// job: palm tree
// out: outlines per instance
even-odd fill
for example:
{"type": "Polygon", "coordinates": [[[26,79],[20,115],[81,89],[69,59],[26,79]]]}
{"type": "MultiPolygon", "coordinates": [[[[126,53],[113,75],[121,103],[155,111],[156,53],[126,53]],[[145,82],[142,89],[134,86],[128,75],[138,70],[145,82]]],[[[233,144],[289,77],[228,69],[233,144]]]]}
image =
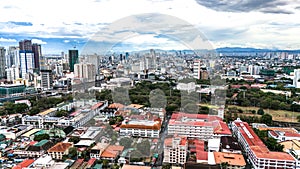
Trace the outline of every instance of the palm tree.
{"type": "Polygon", "coordinates": [[[222,162],[220,165],[221,169],[227,169],[228,165],[228,162],[222,162]]]}

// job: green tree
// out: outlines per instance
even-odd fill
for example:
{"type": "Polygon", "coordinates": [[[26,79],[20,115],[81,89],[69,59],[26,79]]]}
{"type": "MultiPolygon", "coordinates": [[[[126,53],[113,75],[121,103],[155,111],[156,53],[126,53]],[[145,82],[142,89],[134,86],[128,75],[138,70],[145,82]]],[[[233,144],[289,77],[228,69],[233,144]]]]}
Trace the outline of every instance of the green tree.
{"type": "Polygon", "coordinates": [[[14,104],[14,112],[17,113],[23,113],[27,111],[28,111],[29,107],[27,104],[23,103],[16,103],[18,104],[14,104]]]}
{"type": "Polygon", "coordinates": [[[34,141],[48,140],[50,139],[50,138],[49,134],[39,134],[34,136],[34,141]]]}
{"type": "Polygon", "coordinates": [[[131,138],[127,137],[124,137],[120,139],[119,144],[122,146],[124,146],[124,149],[127,149],[131,147],[132,143],[133,142],[131,138]]]}
{"type": "Polygon", "coordinates": [[[262,115],[264,115],[265,112],[264,111],[262,108],[259,108],[257,112],[257,114],[262,115]]]}
{"type": "Polygon", "coordinates": [[[74,142],[72,143],[77,144],[80,140],[80,138],[78,137],[72,137],[70,138],[69,138],[68,142],[74,142]]]}
{"type": "Polygon", "coordinates": [[[169,164],[163,164],[162,169],[171,169],[171,165],[169,164]]]}
{"type": "Polygon", "coordinates": [[[68,153],[69,158],[73,158],[71,159],[77,158],[77,148],[75,147],[70,147],[69,150],[69,155],[68,153]]]}
{"type": "Polygon", "coordinates": [[[300,115],[298,115],[297,118],[298,122],[300,122],[300,115]]]}
{"type": "Polygon", "coordinates": [[[33,115],[35,115],[39,113],[40,111],[41,110],[37,107],[32,107],[29,112],[28,114],[32,116],[33,115]]]}
{"type": "Polygon", "coordinates": [[[137,146],[136,146],[138,151],[140,151],[143,155],[144,157],[148,157],[150,154],[150,142],[147,140],[143,140],[142,142],[137,144],[137,146]]]}
{"type": "Polygon", "coordinates": [[[6,114],[11,114],[15,113],[14,107],[14,103],[10,102],[5,102],[3,105],[5,109],[6,114]]]}
{"type": "Polygon", "coordinates": [[[109,166],[109,161],[105,159],[102,161],[103,167],[104,168],[108,168],[109,166]]]}
{"type": "Polygon", "coordinates": [[[63,117],[64,115],[64,117],[68,116],[68,112],[65,110],[60,110],[55,113],[55,117],[63,117]]]}
{"type": "Polygon", "coordinates": [[[271,125],[272,123],[272,116],[269,114],[265,114],[261,116],[261,122],[266,124],[267,125],[271,125]]]}
{"type": "Polygon", "coordinates": [[[228,162],[223,162],[220,164],[220,168],[223,169],[227,169],[228,165],[228,162]]]}

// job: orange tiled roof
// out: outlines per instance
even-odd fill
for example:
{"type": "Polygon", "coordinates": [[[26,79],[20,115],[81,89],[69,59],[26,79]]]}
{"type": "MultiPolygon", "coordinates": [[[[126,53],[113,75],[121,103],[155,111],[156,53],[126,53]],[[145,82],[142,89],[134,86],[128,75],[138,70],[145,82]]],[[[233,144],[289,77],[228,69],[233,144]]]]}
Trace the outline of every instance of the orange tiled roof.
{"type": "Polygon", "coordinates": [[[280,127],[260,127],[257,129],[261,130],[265,130],[276,131],[287,132],[294,133],[298,133],[296,129],[292,128],[286,128],[282,127],[284,128],[280,127]]]}
{"type": "Polygon", "coordinates": [[[282,152],[278,152],[270,151],[267,147],[260,139],[255,133],[249,125],[248,123],[244,122],[234,121],[235,125],[239,128],[240,132],[245,139],[245,140],[248,144],[255,155],[256,157],[261,158],[271,159],[278,160],[284,160],[295,161],[293,157],[287,153],[282,152]]]}
{"type": "Polygon", "coordinates": [[[214,152],[214,155],[216,164],[220,164],[224,162],[227,162],[229,165],[234,166],[245,166],[246,164],[246,163],[242,154],[230,153],[218,152],[214,152]]]}
{"type": "Polygon", "coordinates": [[[116,158],[119,154],[122,150],[123,152],[124,146],[110,145],[104,150],[104,151],[101,155],[101,157],[108,158],[116,158]]]}
{"type": "Polygon", "coordinates": [[[128,106],[126,107],[130,107],[134,108],[139,109],[143,107],[144,107],[144,105],[136,104],[131,104],[128,106]]]}
{"type": "Polygon", "coordinates": [[[99,102],[97,103],[90,108],[93,110],[97,109],[97,108],[102,106],[104,103],[103,102],[99,102]]]}
{"type": "Polygon", "coordinates": [[[122,168],[123,169],[151,169],[151,167],[147,166],[141,166],[133,165],[129,165],[125,164],[122,168]]]}
{"type": "Polygon", "coordinates": [[[49,149],[48,152],[64,152],[70,148],[70,146],[71,148],[73,144],[71,143],[66,143],[60,142],[58,143],[49,149]]]}
{"type": "Polygon", "coordinates": [[[119,109],[117,108],[122,108],[126,107],[122,104],[118,103],[114,103],[112,105],[111,103],[108,107],[108,108],[112,108],[119,109]]]}
{"type": "Polygon", "coordinates": [[[13,167],[12,169],[22,169],[27,167],[32,164],[35,160],[31,159],[26,159],[28,160],[25,160],[13,167]]]}

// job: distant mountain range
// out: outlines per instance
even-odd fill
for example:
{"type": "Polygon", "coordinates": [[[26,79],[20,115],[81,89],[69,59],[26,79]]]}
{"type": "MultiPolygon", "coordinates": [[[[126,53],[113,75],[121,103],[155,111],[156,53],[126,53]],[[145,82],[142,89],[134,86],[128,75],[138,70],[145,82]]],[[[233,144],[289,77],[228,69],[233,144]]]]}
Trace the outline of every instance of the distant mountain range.
{"type": "Polygon", "coordinates": [[[294,50],[289,50],[273,49],[263,49],[249,48],[233,47],[226,47],[222,48],[218,48],[215,50],[219,53],[247,53],[260,52],[258,53],[264,52],[262,53],[267,52],[279,52],[296,53],[300,53],[300,49],[294,50]]]}
{"type": "MultiPolygon", "coordinates": [[[[233,47],[226,47],[222,48],[217,48],[216,51],[218,53],[260,53],[275,52],[279,52],[296,53],[300,53],[300,49],[295,50],[291,50],[273,49],[263,49],[251,48],[233,47]]],[[[192,50],[167,50],[155,49],[154,48],[155,52],[160,53],[166,52],[171,53],[175,53],[181,51],[182,55],[184,53],[188,54],[193,53],[195,52],[192,50]]],[[[151,51],[149,50],[142,50],[140,51],[134,51],[129,53],[148,53],[151,51]]],[[[201,51],[208,51],[206,50],[198,50],[201,51]]]]}

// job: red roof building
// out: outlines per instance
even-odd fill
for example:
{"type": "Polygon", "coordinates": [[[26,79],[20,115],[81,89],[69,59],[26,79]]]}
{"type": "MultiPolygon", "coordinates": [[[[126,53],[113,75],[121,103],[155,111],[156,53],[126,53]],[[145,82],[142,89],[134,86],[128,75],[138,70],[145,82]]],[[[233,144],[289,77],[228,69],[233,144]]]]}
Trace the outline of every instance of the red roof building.
{"type": "Polygon", "coordinates": [[[12,168],[13,169],[21,169],[29,167],[35,160],[31,159],[27,159],[23,161],[12,168]]]}
{"type": "Polygon", "coordinates": [[[220,117],[214,115],[200,114],[191,114],[179,112],[177,113],[173,113],[171,118],[169,121],[168,130],[168,134],[172,135],[177,134],[181,136],[185,136],[191,138],[197,138],[207,140],[214,137],[218,137],[231,135],[231,132],[226,123],[224,123],[220,117]]]}
{"type": "Polygon", "coordinates": [[[296,162],[295,160],[290,154],[282,152],[274,152],[269,150],[266,146],[255,133],[250,126],[245,122],[240,121],[239,119],[233,122],[232,123],[232,130],[233,132],[236,136],[239,142],[245,151],[248,158],[254,167],[255,168],[273,168],[277,169],[281,168],[288,169],[296,168],[296,162]]]}
{"type": "Polygon", "coordinates": [[[120,126],[120,131],[119,129],[120,135],[125,135],[141,137],[145,137],[158,138],[161,128],[162,122],[160,118],[159,117],[153,118],[149,118],[144,116],[141,119],[139,115],[137,119],[137,116],[129,116],[131,117],[126,117],[125,119],[120,126]]]}

